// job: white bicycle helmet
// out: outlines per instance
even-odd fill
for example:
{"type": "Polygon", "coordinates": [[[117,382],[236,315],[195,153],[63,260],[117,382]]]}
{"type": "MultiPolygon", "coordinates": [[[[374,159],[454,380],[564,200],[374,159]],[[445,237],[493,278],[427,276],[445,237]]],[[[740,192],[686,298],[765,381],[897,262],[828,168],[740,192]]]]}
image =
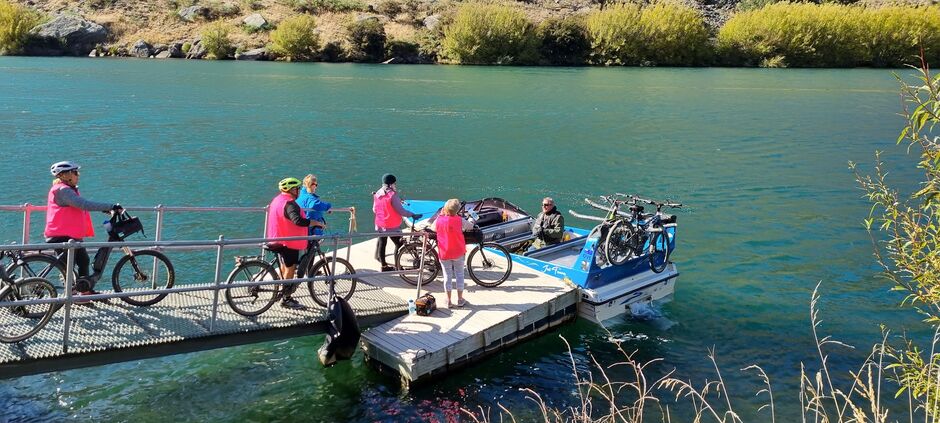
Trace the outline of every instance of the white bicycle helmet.
{"type": "Polygon", "coordinates": [[[62,161],[53,164],[50,168],[50,171],[53,176],[58,176],[60,173],[75,170],[80,169],[80,166],[75,163],[71,161],[62,161]]]}

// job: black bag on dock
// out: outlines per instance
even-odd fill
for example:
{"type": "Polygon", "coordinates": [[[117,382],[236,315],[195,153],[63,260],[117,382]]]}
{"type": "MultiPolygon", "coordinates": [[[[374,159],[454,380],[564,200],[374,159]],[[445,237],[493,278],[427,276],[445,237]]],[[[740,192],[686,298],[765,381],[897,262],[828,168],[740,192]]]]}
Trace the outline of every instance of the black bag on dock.
{"type": "Polygon", "coordinates": [[[427,293],[415,300],[416,314],[423,316],[427,316],[431,314],[436,308],[436,300],[434,296],[429,293],[427,293]]]}
{"type": "Polygon", "coordinates": [[[331,366],[338,360],[349,360],[355,352],[358,345],[361,334],[355,314],[346,300],[336,295],[330,302],[329,311],[329,318],[325,343],[318,349],[318,354],[321,364],[325,366],[331,366]]]}

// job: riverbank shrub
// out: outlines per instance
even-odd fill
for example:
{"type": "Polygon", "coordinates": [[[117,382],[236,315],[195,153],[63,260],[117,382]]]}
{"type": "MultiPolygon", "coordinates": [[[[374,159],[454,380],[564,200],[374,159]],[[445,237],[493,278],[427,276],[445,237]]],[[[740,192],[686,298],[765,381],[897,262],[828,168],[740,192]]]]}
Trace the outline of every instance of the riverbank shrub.
{"type": "Polygon", "coordinates": [[[29,33],[30,29],[40,23],[41,19],[40,14],[29,9],[27,7],[12,3],[6,0],[0,0],[0,55],[15,54],[19,54],[30,38],[29,33]]]}
{"type": "Polygon", "coordinates": [[[314,17],[304,14],[290,17],[282,21],[271,34],[271,50],[274,54],[291,61],[301,61],[312,60],[316,55],[319,45],[319,36],[316,30],[316,21],[314,17]]]}
{"type": "Polygon", "coordinates": [[[463,64],[530,64],[536,61],[538,44],[534,26],[519,9],[504,5],[473,2],[461,5],[457,10],[453,19],[443,30],[442,55],[450,62],[463,64]]]}
{"type": "Polygon", "coordinates": [[[350,46],[349,56],[353,61],[364,62],[379,62],[383,60],[385,56],[385,48],[387,37],[383,24],[377,19],[366,19],[355,22],[348,27],[348,34],[347,38],[350,46]]]}
{"type": "Polygon", "coordinates": [[[591,41],[583,20],[579,17],[569,17],[565,18],[549,18],[539,24],[537,32],[540,45],[539,46],[540,63],[555,65],[573,66],[585,64],[591,49],[591,41]]]}
{"type": "Polygon", "coordinates": [[[662,1],[646,7],[642,9],[640,20],[643,30],[643,58],[644,62],[655,65],[680,66],[701,65],[709,62],[713,53],[709,32],[702,15],[698,10],[676,1],[662,1]]]}
{"type": "Polygon", "coordinates": [[[865,10],[860,7],[831,4],[789,3],[775,3],[760,9],[736,13],[720,30],[717,39],[718,49],[725,64],[734,65],[755,66],[768,61],[781,61],[792,67],[843,67],[854,66],[868,61],[868,50],[864,44],[865,10]]]}
{"type": "Polygon", "coordinates": [[[327,12],[341,13],[367,10],[367,5],[363,1],[357,0],[292,0],[291,4],[294,10],[301,13],[306,13],[317,14],[327,12]]]}
{"type": "Polygon", "coordinates": [[[643,30],[641,22],[641,9],[639,5],[632,3],[616,4],[590,14],[587,19],[586,26],[591,39],[591,46],[590,63],[597,65],[639,65],[642,61],[643,30]]]}
{"type": "Polygon", "coordinates": [[[234,50],[229,36],[231,32],[231,26],[223,22],[214,22],[204,27],[201,33],[201,39],[200,43],[206,51],[208,59],[225,59],[229,57],[234,50]]]}
{"type": "Polygon", "coordinates": [[[940,63],[940,7],[936,6],[911,7],[907,6],[886,6],[881,8],[866,9],[863,14],[865,22],[863,31],[865,43],[869,51],[871,66],[882,67],[899,67],[905,65],[920,65],[919,56],[923,47],[924,59],[929,63],[940,63]]]}

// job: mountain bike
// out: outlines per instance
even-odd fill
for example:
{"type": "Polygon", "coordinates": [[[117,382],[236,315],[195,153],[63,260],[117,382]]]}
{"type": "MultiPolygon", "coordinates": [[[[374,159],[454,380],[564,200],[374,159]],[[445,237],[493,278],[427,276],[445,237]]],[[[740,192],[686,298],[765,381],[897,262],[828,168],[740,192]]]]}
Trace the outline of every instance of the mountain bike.
{"type": "Polygon", "coordinates": [[[622,219],[614,224],[608,234],[605,247],[608,252],[616,250],[621,253],[612,257],[620,261],[619,265],[633,257],[637,257],[643,254],[648,254],[650,269],[656,273],[664,271],[671,253],[669,240],[670,236],[668,229],[676,226],[676,219],[674,215],[669,215],[662,212],[662,207],[679,208],[683,207],[681,203],[661,202],[632,196],[634,202],[643,202],[657,207],[655,213],[646,215],[642,214],[642,206],[627,219],[622,219]]]}
{"type": "MultiPolygon", "coordinates": [[[[13,305],[0,308],[0,342],[7,343],[19,342],[32,336],[45,326],[60,305],[49,303],[50,304],[27,305],[13,305]]],[[[9,302],[14,302],[53,298],[57,297],[57,291],[49,281],[40,277],[28,277],[20,279],[15,279],[0,266],[0,303],[9,302]]],[[[8,253],[0,251],[0,259],[4,258],[8,253]]]]}
{"type": "MultiPolygon", "coordinates": [[[[169,259],[161,252],[149,249],[133,250],[126,246],[119,249],[125,253],[117,262],[110,276],[114,292],[122,292],[128,289],[146,289],[171,288],[175,281],[175,270],[169,259]]],[[[55,255],[39,252],[32,254],[14,255],[6,270],[10,274],[16,277],[40,277],[48,280],[59,290],[65,290],[67,249],[57,250],[55,255]]],[[[105,224],[109,242],[119,242],[133,234],[144,230],[137,219],[122,212],[113,214],[105,224]],[[133,228],[128,227],[124,222],[133,222],[133,228]]],[[[75,277],[76,286],[87,286],[89,290],[101,279],[114,247],[102,247],[96,252],[92,266],[92,275],[83,278],[75,277]]],[[[150,306],[162,300],[167,294],[144,295],[120,298],[129,304],[137,306],[150,306]]]]}
{"type": "MultiPolygon", "coordinates": [[[[227,301],[234,311],[246,317],[257,316],[269,309],[282,295],[280,285],[263,285],[261,286],[239,287],[226,289],[225,294],[227,301]]],[[[271,281],[281,280],[278,272],[280,260],[276,253],[271,260],[266,261],[263,256],[239,256],[235,258],[236,266],[227,279],[227,283],[271,281]]],[[[333,275],[334,257],[326,255],[321,248],[318,241],[311,241],[297,265],[297,278],[312,277],[321,277],[333,275]]],[[[307,285],[313,299],[319,306],[326,307],[331,297],[331,291],[347,300],[351,299],[358,281],[355,277],[328,280],[310,281],[307,285]]],[[[357,273],[354,268],[346,259],[335,257],[335,269],[337,277],[357,273]]]]}
{"type": "MultiPolygon", "coordinates": [[[[484,287],[495,287],[507,280],[512,270],[512,260],[509,251],[500,244],[493,242],[483,242],[482,231],[476,226],[473,232],[465,233],[465,239],[468,244],[477,244],[470,251],[466,263],[468,274],[475,283],[484,287]]],[[[429,229],[424,229],[429,233],[426,244],[422,235],[413,235],[396,251],[395,262],[397,270],[417,270],[421,265],[422,248],[425,252],[424,263],[424,268],[421,274],[421,282],[428,283],[434,281],[441,270],[439,258],[436,252],[437,244],[435,233],[429,229]]],[[[418,274],[400,274],[400,278],[413,285],[418,285],[418,274]]],[[[414,233],[414,221],[411,226],[414,233]]]]}
{"type": "MultiPolygon", "coordinates": [[[[601,205],[585,197],[585,202],[594,208],[607,212],[604,218],[598,219],[601,223],[591,232],[598,232],[599,241],[596,245],[595,261],[598,266],[613,265],[619,265],[626,262],[629,253],[624,244],[607,242],[617,226],[626,219],[632,219],[643,211],[643,207],[636,204],[635,197],[622,194],[599,197],[609,205],[601,205]],[[623,205],[629,205],[629,213],[620,210],[623,205]],[[620,199],[616,197],[626,197],[626,199],[620,199]]],[[[619,235],[614,239],[620,239],[619,235]]]]}

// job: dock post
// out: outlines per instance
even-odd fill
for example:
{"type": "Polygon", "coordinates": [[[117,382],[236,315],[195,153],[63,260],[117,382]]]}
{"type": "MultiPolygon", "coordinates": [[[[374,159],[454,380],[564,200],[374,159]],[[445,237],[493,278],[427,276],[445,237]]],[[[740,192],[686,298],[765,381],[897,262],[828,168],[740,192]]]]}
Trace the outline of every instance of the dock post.
{"type": "Polygon", "coordinates": [[[222,255],[224,247],[224,236],[220,235],[218,240],[217,255],[215,270],[214,282],[215,286],[213,298],[212,311],[209,329],[210,334],[214,329],[214,325],[217,319],[219,296],[221,277],[222,255]]]}
{"type": "Polygon", "coordinates": [[[28,244],[29,239],[29,235],[31,220],[31,216],[32,206],[30,203],[26,203],[23,205],[24,209],[23,225],[22,240],[21,244],[28,244]]]}
{"type": "Polygon", "coordinates": [[[421,257],[419,261],[419,271],[417,289],[415,300],[421,296],[421,290],[423,279],[424,267],[426,256],[428,240],[428,233],[424,231],[422,238],[422,252],[421,257]]]}
{"type": "Polygon", "coordinates": [[[63,323],[63,352],[67,354],[69,344],[70,316],[72,301],[72,287],[75,282],[74,278],[75,252],[75,240],[69,240],[67,244],[66,272],[65,291],[66,299],[63,323]]]}

